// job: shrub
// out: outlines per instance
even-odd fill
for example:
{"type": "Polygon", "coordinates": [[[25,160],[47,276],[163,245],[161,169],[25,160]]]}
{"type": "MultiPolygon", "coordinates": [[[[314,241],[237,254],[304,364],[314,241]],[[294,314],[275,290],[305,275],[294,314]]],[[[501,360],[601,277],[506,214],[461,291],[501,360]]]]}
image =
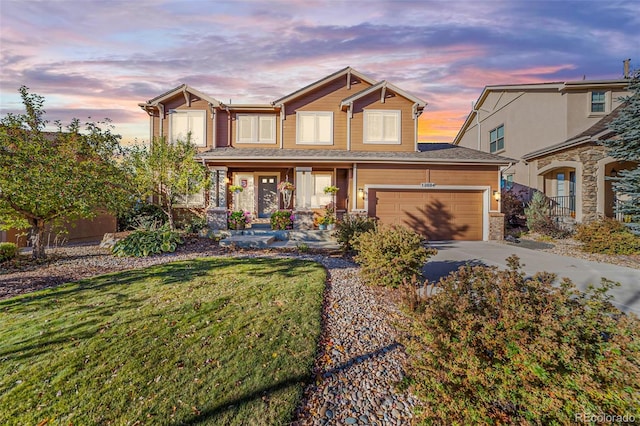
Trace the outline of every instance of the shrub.
{"type": "Polygon", "coordinates": [[[286,230],[293,229],[294,216],[291,210],[278,210],[273,212],[270,219],[271,228],[275,230],[286,230]]]}
{"type": "Polygon", "coordinates": [[[139,229],[153,229],[158,228],[165,224],[167,220],[167,216],[159,206],[144,202],[138,202],[128,210],[120,214],[117,219],[119,231],[123,231],[139,229]]]}
{"type": "Polygon", "coordinates": [[[18,253],[18,248],[16,244],[9,242],[0,243],[0,263],[5,261],[10,260],[16,257],[18,253]]]}
{"type": "Polygon", "coordinates": [[[524,225],[523,220],[525,216],[524,208],[525,204],[523,201],[525,195],[525,191],[515,191],[512,189],[502,189],[500,201],[501,203],[501,210],[505,215],[505,221],[508,227],[514,228],[524,225]]]}
{"type": "Polygon", "coordinates": [[[421,270],[429,256],[436,254],[435,250],[425,248],[422,242],[423,237],[403,226],[391,226],[368,231],[360,234],[354,238],[354,247],[358,252],[354,259],[361,265],[361,274],[366,283],[397,288],[405,279],[409,279],[414,275],[421,276],[421,270]]]}
{"type": "Polygon", "coordinates": [[[179,228],[186,233],[194,234],[199,232],[207,227],[207,222],[206,218],[195,215],[193,215],[179,225],[179,228]]]}
{"type": "Polygon", "coordinates": [[[342,219],[336,224],[335,235],[338,242],[344,251],[352,251],[355,237],[362,233],[372,230],[375,230],[376,226],[376,222],[374,218],[372,218],[360,215],[351,215],[345,214],[342,219]]]}
{"type": "Polygon", "coordinates": [[[526,217],[526,224],[529,230],[535,232],[555,238],[564,238],[571,234],[570,232],[560,229],[554,222],[551,216],[549,200],[543,193],[536,191],[528,205],[524,210],[526,217]]]}
{"type": "Polygon", "coordinates": [[[636,413],[640,403],[640,321],[634,316],[626,316],[610,304],[608,292],[615,284],[605,279],[599,289],[591,287],[585,292],[579,292],[567,278],[558,286],[551,285],[556,276],[548,273],[538,273],[530,279],[525,278],[517,257],[511,256],[508,270],[482,266],[461,268],[438,284],[439,289],[426,302],[423,313],[418,315],[412,323],[412,337],[407,345],[410,356],[409,381],[415,393],[426,402],[418,420],[425,424],[571,424],[579,413],[636,413]]]}
{"type": "Polygon", "coordinates": [[[179,244],[183,244],[177,232],[170,231],[166,226],[156,230],[136,230],[125,238],[117,242],[112,249],[112,253],[117,256],[122,256],[145,257],[150,255],[159,254],[163,252],[174,252],[179,244]]]}
{"type": "Polygon", "coordinates": [[[586,225],[578,225],[575,238],[582,243],[582,249],[588,252],[595,253],[618,254],[631,254],[640,253],[640,237],[635,235],[623,224],[611,218],[603,218],[586,225]]]}

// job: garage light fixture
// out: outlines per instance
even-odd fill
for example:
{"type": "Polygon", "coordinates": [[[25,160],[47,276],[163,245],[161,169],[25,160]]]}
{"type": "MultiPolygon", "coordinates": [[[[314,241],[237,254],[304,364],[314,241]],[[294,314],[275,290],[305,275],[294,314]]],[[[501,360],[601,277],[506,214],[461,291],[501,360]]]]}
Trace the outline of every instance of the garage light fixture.
{"type": "Polygon", "coordinates": [[[501,195],[502,194],[498,191],[493,191],[493,195],[495,200],[498,201],[500,201],[501,195]]]}
{"type": "Polygon", "coordinates": [[[362,188],[358,188],[358,197],[362,199],[364,199],[364,189],[362,188]]]}

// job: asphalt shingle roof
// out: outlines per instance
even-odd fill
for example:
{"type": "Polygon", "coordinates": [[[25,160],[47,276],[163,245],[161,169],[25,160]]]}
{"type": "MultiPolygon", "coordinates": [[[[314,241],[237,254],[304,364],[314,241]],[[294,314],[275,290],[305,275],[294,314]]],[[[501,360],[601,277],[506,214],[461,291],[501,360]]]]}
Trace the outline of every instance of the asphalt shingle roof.
{"type": "Polygon", "coordinates": [[[328,149],[288,149],[266,148],[237,148],[227,147],[214,149],[200,153],[197,157],[203,159],[240,161],[244,160],[259,161],[279,161],[286,160],[309,161],[340,161],[414,163],[475,163],[505,165],[518,161],[476,150],[446,143],[430,143],[428,144],[419,144],[420,152],[376,151],[352,151],[328,149]]]}

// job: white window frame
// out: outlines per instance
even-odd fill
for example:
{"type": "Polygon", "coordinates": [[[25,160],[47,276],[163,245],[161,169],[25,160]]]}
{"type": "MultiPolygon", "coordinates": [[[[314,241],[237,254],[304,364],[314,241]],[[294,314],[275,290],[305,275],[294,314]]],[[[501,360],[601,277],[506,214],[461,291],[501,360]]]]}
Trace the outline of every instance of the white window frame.
{"type": "Polygon", "coordinates": [[[589,114],[594,115],[600,115],[607,114],[609,109],[608,107],[609,103],[608,100],[609,96],[609,92],[605,90],[594,90],[589,92],[589,114]],[[602,105],[603,111],[594,111],[593,108],[594,104],[593,99],[593,95],[596,93],[603,93],[603,98],[602,102],[597,102],[598,105],[602,105]]]}
{"type": "Polygon", "coordinates": [[[206,110],[194,110],[190,109],[180,110],[174,109],[176,110],[170,110],[169,129],[170,141],[171,143],[175,142],[177,138],[174,129],[175,126],[174,119],[181,115],[187,116],[187,134],[183,135],[185,139],[191,131],[191,141],[195,146],[204,147],[207,145],[206,135],[207,129],[206,110]],[[196,118],[202,118],[202,134],[194,134],[189,125],[191,117],[196,118]]]}
{"type": "Polygon", "coordinates": [[[333,145],[334,136],[333,121],[333,112],[327,111],[296,111],[296,144],[301,145],[333,145]],[[314,117],[314,141],[301,141],[301,118],[306,116],[307,117],[314,117]],[[329,141],[319,141],[319,133],[318,118],[320,117],[329,117],[330,121],[330,128],[329,141]]]}
{"type": "Polygon", "coordinates": [[[400,145],[402,138],[402,131],[401,110],[378,110],[368,109],[364,111],[363,124],[363,143],[366,144],[400,145]],[[383,127],[380,132],[383,136],[383,140],[372,139],[369,135],[369,117],[374,114],[381,115],[382,120],[381,121],[383,127]],[[385,130],[384,127],[384,116],[394,116],[396,125],[396,139],[384,139],[385,130]]]}
{"type": "Polygon", "coordinates": [[[315,191],[316,183],[316,177],[319,176],[329,177],[329,185],[333,185],[333,173],[329,171],[311,171],[311,168],[300,167],[296,169],[296,187],[295,196],[296,208],[303,209],[318,209],[326,207],[326,205],[332,202],[333,198],[331,194],[324,194],[324,188],[318,188],[319,193],[315,191]]]}
{"type": "Polygon", "coordinates": [[[271,115],[261,114],[237,114],[236,119],[236,143],[272,144],[276,143],[276,117],[271,115]],[[241,118],[249,118],[251,121],[250,125],[251,127],[251,136],[248,138],[241,138],[240,126],[241,122],[241,118]],[[272,132],[271,138],[261,139],[261,130],[264,122],[270,121],[272,132]]]}
{"type": "Polygon", "coordinates": [[[493,154],[498,153],[505,151],[506,147],[504,128],[504,124],[502,124],[494,128],[489,131],[489,152],[493,154]],[[496,148],[495,150],[491,150],[491,143],[492,145],[491,134],[495,131],[496,133],[496,138],[495,142],[496,144],[496,148]],[[502,138],[497,136],[499,127],[500,128],[502,128],[502,138]],[[499,143],[498,143],[500,139],[502,139],[502,148],[499,148],[499,143]]]}

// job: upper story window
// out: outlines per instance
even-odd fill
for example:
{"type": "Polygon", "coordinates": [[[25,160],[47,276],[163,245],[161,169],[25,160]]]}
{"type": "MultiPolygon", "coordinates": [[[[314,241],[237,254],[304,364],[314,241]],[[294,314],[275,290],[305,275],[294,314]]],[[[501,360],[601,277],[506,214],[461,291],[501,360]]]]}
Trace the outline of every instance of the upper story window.
{"type": "Polygon", "coordinates": [[[490,131],[490,144],[489,142],[490,152],[493,153],[503,151],[505,146],[504,143],[504,125],[500,125],[500,126],[490,131]]]}
{"type": "Polygon", "coordinates": [[[364,143],[373,144],[400,144],[401,140],[400,135],[401,111],[397,110],[366,110],[364,113],[364,143]]]}
{"type": "Polygon", "coordinates": [[[299,111],[297,114],[297,144],[308,144],[329,145],[333,144],[333,112],[315,112],[299,111]]]}
{"type": "Polygon", "coordinates": [[[606,102],[606,96],[605,98],[606,93],[603,91],[592,91],[591,94],[591,113],[604,113],[606,109],[605,110],[606,102]]]}
{"type": "Polygon", "coordinates": [[[276,125],[276,116],[262,115],[238,114],[237,117],[237,124],[236,141],[239,143],[275,143],[276,139],[275,133],[276,125]]]}
{"type": "Polygon", "coordinates": [[[206,118],[206,110],[170,110],[170,141],[174,142],[177,140],[186,140],[190,132],[191,136],[191,142],[197,146],[206,146],[206,126],[205,122],[206,118]]]}

